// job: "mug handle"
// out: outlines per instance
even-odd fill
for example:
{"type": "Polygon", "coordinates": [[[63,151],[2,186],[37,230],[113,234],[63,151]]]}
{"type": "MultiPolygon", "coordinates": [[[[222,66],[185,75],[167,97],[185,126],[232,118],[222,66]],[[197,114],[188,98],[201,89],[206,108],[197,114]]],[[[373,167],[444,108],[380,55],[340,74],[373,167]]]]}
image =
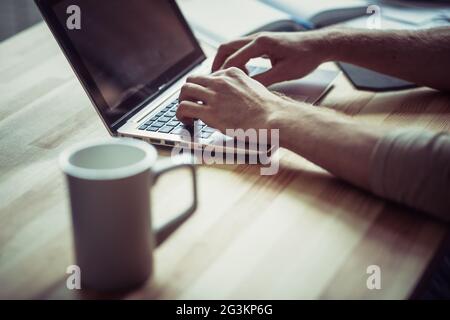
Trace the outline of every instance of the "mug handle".
{"type": "MultiPolygon", "coordinates": [[[[186,168],[190,169],[192,174],[193,188],[193,202],[190,207],[183,212],[160,227],[154,229],[153,232],[155,236],[155,246],[157,247],[160,245],[190,217],[193,214],[197,207],[197,184],[196,169],[194,164],[184,162],[178,164],[169,159],[165,159],[157,162],[157,163],[152,171],[154,175],[154,184],[164,174],[175,169],[186,168]]],[[[187,158],[179,155],[180,162],[185,161],[181,159],[185,159],[187,158]]]]}

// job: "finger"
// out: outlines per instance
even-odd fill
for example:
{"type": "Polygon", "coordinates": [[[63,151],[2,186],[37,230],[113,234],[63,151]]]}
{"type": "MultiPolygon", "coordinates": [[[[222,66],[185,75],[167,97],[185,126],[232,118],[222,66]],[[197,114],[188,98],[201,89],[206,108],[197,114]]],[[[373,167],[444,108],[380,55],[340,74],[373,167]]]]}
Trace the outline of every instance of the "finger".
{"type": "Polygon", "coordinates": [[[177,110],[176,117],[181,121],[186,124],[192,124],[193,119],[201,119],[202,116],[205,111],[206,107],[197,103],[189,101],[182,101],[179,105],[178,109],[177,110]]]}
{"type": "Polygon", "coordinates": [[[235,80],[241,81],[249,76],[240,69],[233,67],[228,69],[218,71],[210,75],[211,79],[212,79],[210,89],[216,94],[219,92],[221,92],[235,80]]]}
{"type": "Polygon", "coordinates": [[[191,83],[199,85],[206,88],[210,87],[212,80],[212,78],[208,76],[189,76],[186,81],[187,83],[191,83]]]}
{"type": "Polygon", "coordinates": [[[253,79],[259,82],[265,86],[269,86],[276,83],[289,80],[290,79],[287,79],[283,72],[281,72],[280,68],[274,67],[265,72],[253,76],[253,79]]]}
{"type": "Polygon", "coordinates": [[[220,68],[228,57],[239,49],[246,45],[247,44],[252,41],[252,37],[245,37],[247,38],[243,38],[221,45],[219,48],[213,63],[212,66],[212,72],[214,72],[220,69],[220,68]]]}
{"type": "Polygon", "coordinates": [[[201,101],[206,104],[210,100],[213,95],[213,94],[210,90],[199,85],[194,83],[186,83],[182,88],[180,92],[179,101],[186,101],[184,100],[196,102],[201,101]]]}
{"type": "Polygon", "coordinates": [[[227,74],[227,70],[223,69],[219,70],[211,74],[210,73],[211,81],[213,82],[218,78],[216,77],[226,76],[227,74]]]}
{"type": "Polygon", "coordinates": [[[240,49],[235,52],[227,58],[221,68],[226,69],[232,67],[236,67],[246,72],[245,66],[250,59],[260,57],[266,54],[267,49],[262,46],[256,41],[252,41],[240,49]]]}

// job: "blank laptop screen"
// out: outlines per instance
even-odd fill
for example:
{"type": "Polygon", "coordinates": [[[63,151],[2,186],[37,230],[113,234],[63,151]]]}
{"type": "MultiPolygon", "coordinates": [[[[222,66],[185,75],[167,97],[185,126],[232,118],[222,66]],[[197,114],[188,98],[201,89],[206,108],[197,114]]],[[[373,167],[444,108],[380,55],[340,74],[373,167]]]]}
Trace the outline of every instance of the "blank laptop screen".
{"type": "Polygon", "coordinates": [[[52,10],[59,24],[58,28],[63,39],[58,39],[70,61],[108,126],[118,122],[149,98],[156,95],[162,88],[178,78],[194,65],[205,59],[203,54],[174,1],[158,0],[63,0],[53,2],[52,10]],[[79,29],[73,29],[77,18],[68,8],[73,5],[79,6],[79,29]]]}

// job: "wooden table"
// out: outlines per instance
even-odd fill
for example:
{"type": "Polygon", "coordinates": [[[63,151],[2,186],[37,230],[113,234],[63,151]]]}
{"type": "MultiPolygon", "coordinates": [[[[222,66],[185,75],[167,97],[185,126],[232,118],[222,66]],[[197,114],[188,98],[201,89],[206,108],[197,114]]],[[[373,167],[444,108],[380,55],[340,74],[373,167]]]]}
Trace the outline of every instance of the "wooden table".
{"type": "MultiPolygon", "coordinates": [[[[77,142],[97,137],[106,137],[107,133],[48,30],[42,23],[34,27],[0,44],[0,298],[37,298],[41,299],[108,298],[154,299],[181,298],[254,298],[258,299],[299,298],[389,298],[402,299],[410,297],[445,239],[448,226],[406,208],[390,204],[334,178],[330,174],[292,153],[282,149],[280,173],[271,177],[260,176],[258,166],[199,166],[199,210],[171,239],[156,251],[156,273],[146,286],[135,291],[113,296],[100,295],[84,291],[70,291],[65,287],[66,267],[74,263],[70,217],[64,179],[57,165],[57,157],[62,150],[77,142]],[[367,290],[368,265],[377,265],[381,268],[382,290],[367,290]]],[[[441,130],[450,130],[450,96],[424,88],[402,92],[377,94],[355,91],[342,75],[333,90],[323,101],[323,105],[353,115],[359,120],[401,126],[413,125],[441,130]]],[[[157,223],[166,220],[186,199],[182,196],[189,187],[179,172],[159,183],[153,196],[156,201],[154,217],[157,223]]]]}

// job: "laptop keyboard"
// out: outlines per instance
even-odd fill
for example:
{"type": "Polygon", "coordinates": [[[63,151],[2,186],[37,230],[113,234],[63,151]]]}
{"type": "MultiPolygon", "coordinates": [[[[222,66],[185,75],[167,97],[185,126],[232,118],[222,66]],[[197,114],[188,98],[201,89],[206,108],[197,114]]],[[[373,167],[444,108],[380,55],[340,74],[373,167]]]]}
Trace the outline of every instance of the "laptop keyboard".
{"type": "MultiPolygon", "coordinates": [[[[145,124],[141,125],[138,129],[142,131],[146,130],[146,131],[163,133],[168,134],[178,135],[182,134],[183,130],[187,130],[191,133],[192,128],[187,127],[176,118],[176,113],[179,103],[178,99],[176,99],[157,114],[146,121],[145,124]]],[[[198,130],[197,136],[207,140],[216,130],[207,126],[207,125],[200,121],[196,121],[196,126],[198,130]]]]}

